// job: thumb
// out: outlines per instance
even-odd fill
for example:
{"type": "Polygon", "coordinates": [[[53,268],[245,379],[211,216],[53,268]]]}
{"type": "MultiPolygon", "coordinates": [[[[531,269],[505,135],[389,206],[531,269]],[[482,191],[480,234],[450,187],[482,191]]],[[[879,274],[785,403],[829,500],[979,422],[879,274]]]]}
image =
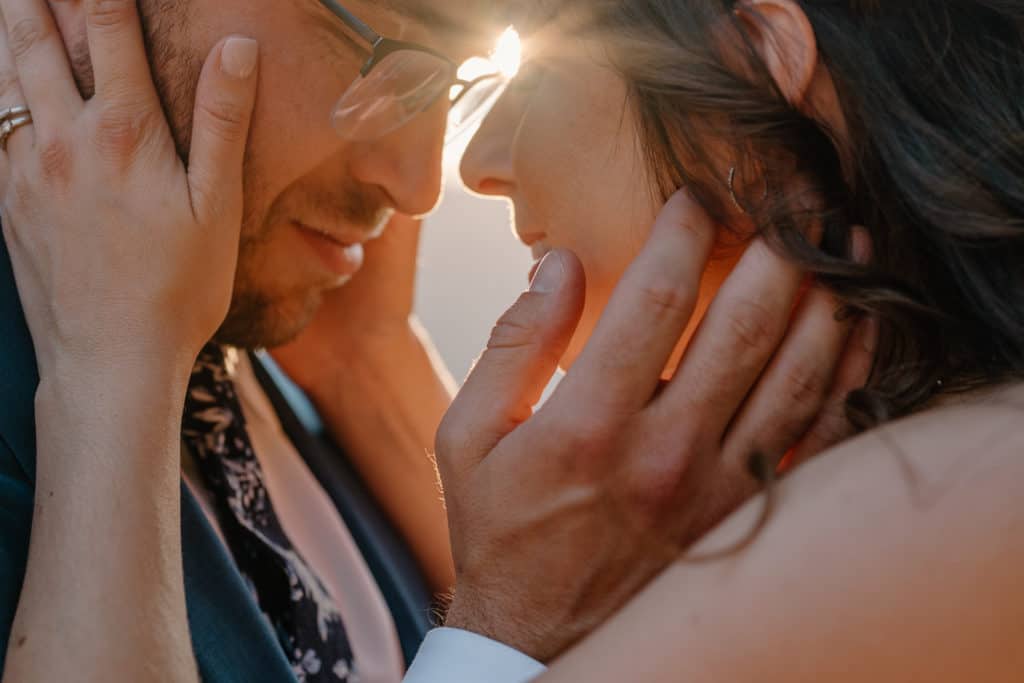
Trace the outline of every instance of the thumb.
{"type": "Polygon", "coordinates": [[[191,148],[189,159],[188,179],[194,214],[199,223],[214,222],[226,217],[240,215],[242,207],[242,166],[255,98],[257,80],[258,46],[255,40],[233,35],[215,46],[205,64],[197,87],[191,148]]]}
{"type": "Polygon", "coordinates": [[[473,369],[453,403],[438,432],[436,451],[441,474],[449,474],[453,469],[463,473],[474,467],[510,432],[529,418],[567,348],[581,316],[584,302],[585,280],[581,263],[570,251],[555,251],[548,254],[540,264],[530,287],[496,324],[487,347],[473,369]]]}

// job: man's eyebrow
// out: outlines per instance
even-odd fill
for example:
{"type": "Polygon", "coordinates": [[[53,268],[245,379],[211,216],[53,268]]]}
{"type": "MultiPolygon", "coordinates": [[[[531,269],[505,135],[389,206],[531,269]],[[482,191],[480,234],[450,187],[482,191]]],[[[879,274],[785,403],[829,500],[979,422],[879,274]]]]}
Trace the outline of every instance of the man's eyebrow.
{"type": "MultiPolygon", "coordinates": [[[[377,0],[375,8],[416,22],[437,33],[442,40],[452,38],[460,42],[472,42],[475,37],[486,35],[489,29],[493,29],[484,18],[483,7],[491,6],[491,0],[472,0],[468,3],[458,3],[463,6],[470,5],[465,12],[440,11],[436,6],[436,0],[377,0]]],[[[367,54],[371,50],[365,38],[360,38],[356,31],[332,11],[328,4],[320,0],[316,0],[311,4],[316,7],[311,16],[320,27],[341,40],[356,52],[367,54]]],[[[379,29],[370,22],[367,26],[375,33],[379,29]]],[[[356,12],[349,10],[359,21],[366,23],[356,12]]],[[[338,3],[347,10],[347,5],[342,1],[338,3]]]]}
{"type": "Polygon", "coordinates": [[[371,46],[359,39],[353,31],[320,0],[315,0],[315,6],[308,18],[315,26],[331,35],[335,39],[326,42],[338,56],[344,56],[338,49],[343,45],[355,53],[368,56],[371,51],[371,46]]]}
{"type": "MultiPolygon", "coordinates": [[[[458,3],[466,8],[461,12],[440,10],[435,2],[420,0],[379,0],[378,5],[384,9],[418,22],[429,28],[448,33],[469,34],[479,31],[483,26],[484,7],[491,4],[485,0],[474,0],[470,3],[458,3]]],[[[449,7],[451,3],[443,3],[449,7]]]]}

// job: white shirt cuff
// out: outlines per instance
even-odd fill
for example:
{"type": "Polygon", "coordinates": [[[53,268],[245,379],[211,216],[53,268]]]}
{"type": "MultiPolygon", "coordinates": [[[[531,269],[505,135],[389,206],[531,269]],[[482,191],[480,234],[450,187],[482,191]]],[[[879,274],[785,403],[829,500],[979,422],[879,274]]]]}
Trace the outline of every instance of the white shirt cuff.
{"type": "Polygon", "coordinates": [[[546,670],[545,666],[518,651],[500,643],[474,633],[454,628],[438,628],[429,632],[402,683],[526,683],[541,675],[546,670]]]}

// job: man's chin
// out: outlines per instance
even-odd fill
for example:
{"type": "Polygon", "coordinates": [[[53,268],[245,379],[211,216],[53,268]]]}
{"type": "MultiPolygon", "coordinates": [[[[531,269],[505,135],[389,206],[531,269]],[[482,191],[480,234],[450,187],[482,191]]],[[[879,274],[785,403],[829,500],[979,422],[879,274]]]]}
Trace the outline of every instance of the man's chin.
{"type": "Polygon", "coordinates": [[[273,301],[261,295],[243,295],[235,297],[228,315],[214,337],[215,342],[247,350],[274,348],[291,342],[310,324],[322,301],[322,293],[312,292],[303,297],[285,301],[273,301]]]}

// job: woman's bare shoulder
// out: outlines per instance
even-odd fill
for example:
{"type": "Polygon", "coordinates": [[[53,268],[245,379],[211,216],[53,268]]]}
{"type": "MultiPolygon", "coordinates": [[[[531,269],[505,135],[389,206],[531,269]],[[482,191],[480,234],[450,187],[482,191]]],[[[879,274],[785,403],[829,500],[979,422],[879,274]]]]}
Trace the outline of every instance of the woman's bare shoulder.
{"type": "Polygon", "coordinates": [[[915,465],[925,473],[941,470],[944,463],[957,464],[971,470],[973,462],[982,466],[987,462],[998,461],[1002,455],[1011,459],[1003,465],[1015,468],[1021,460],[1012,456],[1024,453],[1020,448],[1024,442],[1024,384],[1016,384],[961,397],[948,397],[938,406],[905,419],[888,424],[842,446],[822,458],[826,469],[840,467],[846,455],[859,452],[868,452],[911,459],[905,465],[915,465]]]}
{"type": "MultiPolygon", "coordinates": [[[[760,681],[1012,681],[1024,668],[1024,594],[1018,584],[1024,562],[1024,384],[942,406],[863,435],[807,464],[778,486],[770,520],[751,545],[719,562],[701,563],[681,558],[616,618],[552,669],[552,680],[638,680],[655,682],[760,681]]],[[[726,548],[746,535],[763,512],[766,497],[751,502],[704,539],[692,552],[698,556],[726,548]]]]}
{"type": "MultiPolygon", "coordinates": [[[[809,463],[780,487],[785,498],[799,498],[807,508],[836,505],[829,494],[868,486],[875,495],[895,505],[908,505],[918,512],[927,513],[932,504],[940,505],[952,494],[970,495],[1024,475],[1024,383],[962,398],[950,397],[934,408],[870,431],[835,448],[809,463]]],[[[859,498],[853,504],[864,505],[866,500],[859,498]]]]}

